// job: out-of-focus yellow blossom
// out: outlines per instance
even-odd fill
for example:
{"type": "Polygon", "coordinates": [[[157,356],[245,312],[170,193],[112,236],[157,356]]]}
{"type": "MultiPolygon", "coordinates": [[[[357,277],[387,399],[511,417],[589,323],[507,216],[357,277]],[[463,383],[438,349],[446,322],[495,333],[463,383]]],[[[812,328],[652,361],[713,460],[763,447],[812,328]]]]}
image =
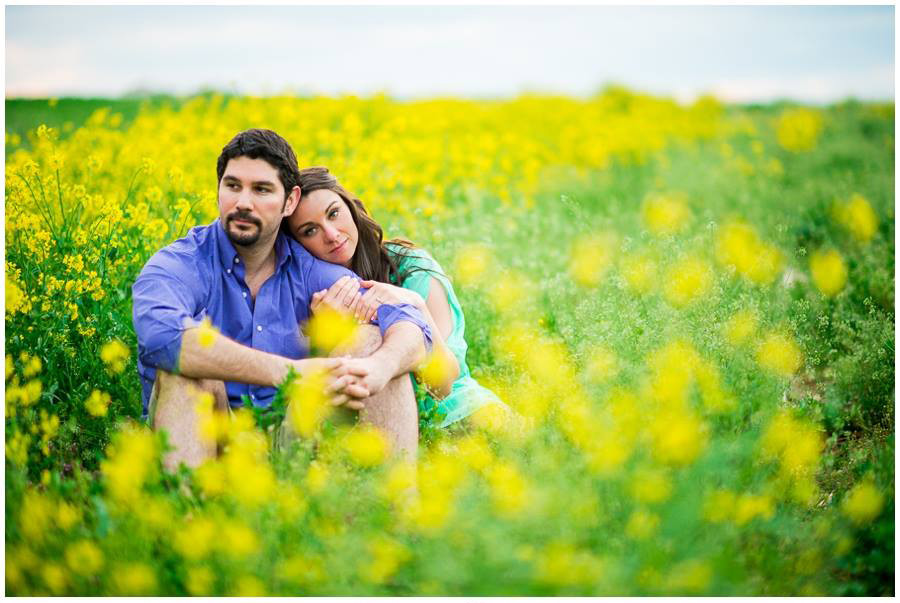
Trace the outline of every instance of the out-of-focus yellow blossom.
{"type": "Polygon", "coordinates": [[[658,529],[660,521],[659,515],[643,510],[637,510],[631,514],[625,527],[625,535],[635,540],[645,540],[652,537],[658,529]]]}
{"type": "Polygon", "coordinates": [[[217,549],[230,556],[239,559],[245,558],[258,552],[260,547],[259,539],[254,531],[242,521],[234,518],[225,521],[215,535],[214,542],[217,549]]]}
{"type": "Polygon", "coordinates": [[[265,586],[259,578],[249,575],[241,575],[236,581],[231,594],[236,597],[263,597],[267,596],[265,586]]]}
{"type": "Polygon", "coordinates": [[[28,353],[24,353],[19,356],[23,363],[23,369],[22,374],[24,378],[28,379],[35,376],[41,372],[42,368],[42,363],[40,358],[36,356],[30,356],[28,353]]]}
{"type": "Polygon", "coordinates": [[[79,540],[68,545],[65,552],[65,557],[66,563],[72,572],[84,576],[91,576],[96,574],[103,567],[104,559],[103,553],[95,543],[89,540],[79,540]]]}
{"type": "Polygon", "coordinates": [[[790,377],[800,368],[803,362],[802,352],[793,338],[786,334],[775,332],[770,332],[763,339],[756,351],[756,357],[759,364],[765,368],[785,377],[790,377]]]}
{"type": "Polygon", "coordinates": [[[708,494],[703,505],[703,515],[706,520],[714,523],[718,523],[733,520],[737,503],[737,496],[733,491],[726,489],[718,489],[708,494]]]}
{"type": "Polygon", "coordinates": [[[856,484],[841,503],[841,511],[855,523],[860,524],[868,523],[878,517],[884,505],[884,496],[877,488],[872,479],[866,479],[856,484]]]}
{"type": "Polygon", "coordinates": [[[759,323],[759,318],[756,312],[752,310],[739,310],[723,324],[722,330],[725,340],[731,345],[736,347],[746,342],[750,337],[756,333],[759,323]]]}
{"type": "Polygon", "coordinates": [[[324,354],[329,354],[338,347],[351,343],[358,332],[359,324],[352,316],[341,312],[323,304],[317,310],[310,320],[307,326],[307,332],[310,340],[310,344],[313,349],[324,354]]]}
{"type": "Polygon", "coordinates": [[[482,244],[471,244],[460,249],[457,253],[454,268],[454,274],[459,283],[464,286],[472,285],[479,281],[485,274],[491,263],[492,256],[488,247],[482,244]]]}
{"type": "Polygon", "coordinates": [[[304,481],[310,492],[314,494],[319,493],[327,486],[329,477],[327,468],[321,463],[315,461],[310,464],[304,481]]]}
{"type": "Polygon", "coordinates": [[[193,561],[202,559],[208,555],[214,547],[214,543],[221,535],[216,525],[211,519],[204,517],[196,517],[180,526],[174,533],[173,548],[186,559],[193,561]]]}
{"type": "Polygon", "coordinates": [[[416,468],[414,464],[408,462],[400,461],[393,464],[384,475],[381,487],[381,493],[387,500],[398,504],[403,502],[413,494],[416,484],[416,468]]]}
{"type": "Polygon", "coordinates": [[[112,583],[116,594],[128,596],[140,595],[147,596],[155,594],[157,587],[156,575],[150,567],[143,563],[130,563],[120,565],[111,570],[110,574],[112,583]]]}
{"type": "Polygon", "coordinates": [[[390,538],[378,535],[367,544],[368,554],[368,560],[363,563],[360,573],[362,578],[366,581],[375,584],[381,584],[390,579],[404,562],[410,558],[411,554],[405,546],[390,538]]]}
{"type": "Polygon", "coordinates": [[[704,592],[709,586],[712,581],[712,569],[707,562],[700,560],[687,560],[675,565],[664,580],[666,592],[681,592],[695,594],[704,592]]]}
{"type": "Polygon", "coordinates": [[[640,253],[633,253],[623,257],[620,263],[620,272],[627,286],[633,293],[641,295],[649,293],[656,286],[657,276],[657,265],[649,255],[640,253]]]}
{"type": "Polygon", "coordinates": [[[21,432],[18,429],[15,429],[11,437],[6,440],[6,459],[21,467],[26,465],[28,458],[28,451],[32,436],[21,432]]]}
{"type": "Polygon", "coordinates": [[[820,291],[827,296],[837,295],[846,285],[848,273],[846,265],[840,253],[833,249],[825,251],[816,251],[810,255],[810,269],[813,282],[820,291]]]}
{"type": "Polygon", "coordinates": [[[816,146],[818,139],[823,127],[823,121],[820,113],[811,109],[800,108],[785,110],[778,118],[775,125],[776,137],[779,144],[788,151],[800,152],[813,150],[816,146]]]}
{"type": "Polygon", "coordinates": [[[44,538],[48,529],[54,525],[54,505],[50,499],[36,490],[28,489],[24,495],[20,512],[20,527],[24,535],[31,541],[37,543],[41,542],[44,538]]]}
{"type": "Polygon", "coordinates": [[[783,254],[774,246],[762,240],[754,228],[742,221],[732,221],[723,226],[716,238],[716,258],[721,265],[733,267],[739,275],[755,283],[762,284],[771,284],[781,272],[784,264],[783,254]]]}
{"type": "Polygon", "coordinates": [[[760,440],[760,451],[764,458],[778,459],[781,477],[789,482],[799,480],[801,488],[792,494],[808,500],[814,492],[804,492],[809,482],[805,478],[811,479],[817,467],[824,444],[823,436],[815,426],[794,418],[786,409],[777,413],[764,431],[760,440]]]}
{"type": "Polygon", "coordinates": [[[69,581],[64,568],[60,565],[56,563],[47,563],[41,569],[41,576],[44,583],[52,594],[59,595],[63,593],[68,585],[69,581]]]}
{"type": "Polygon", "coordinates": [[[492,503],[495,510],[502,516],[514,516],[526,509],[529,505],[532,494],[527,483],[515,466],[498,460],[486,473],[486,478],[490,486],[492,503]]]}
{"type": "Polygon", "coordinates": [[[9,380],[12,375],[14,374],[15,368],[13,359],[11,355],[7,353],[6,358],[6,380],[9,380]]]}
{"type": "Polygon", "coordinates": [[[306,555],[294,555],[278,563],[275,572],[277,576],[284,580],[297,585],[306,586],[319,584],[325,581],[327,577],[322,559],[306,555]]]}
{"type": "Polygon", "coordinates": [[[85,402],[85,407],[89,414],[96,417],[105,416],[107,412],[108,407],[111,402],[110,394],[94,389],[85,402]]]}
{"type": "Polygon", "coordinates": [[[219,333],[217,329],[212,325],[208,316],[203,318],[196,330],[196,334],[197,340],[200,346],[206,348],[211,347],[214,343],[219,333]]]}
{"type": "Polygon", "coordinates": [[[276,490],[277,496],[277,500],[280,516],[287,522],[297,521],[306,511],[308,507],[308,503],[301,490],[297,485],[291,484],[280,483],[276,490]]]}
{"type": "Polygon", "coordinates": [[[19,313],[27,314],[31,310],[32,304],[28,295],[20,283],[10,276],[8,271],[6,275],[5,287],[6,297],[5,296],[6,308],[6,312],[9,316],[19,313]]]}
{"type": "Polygon", "coordinates": [[[376,427],[369,425],[359,425],[350,430],[342,440],[342,445],[355,463],[363,467],[373,467],[381,464],[386,460],[389,450],[389,443],[383,434],[376,427]]]}
{"type": "Polygon", "coordinates": [[[692,463],[705,450],[708,438],[706,426],[701,420],[688,411],[668,411],[655,416],[649,427],[653,445],[652,451],[655,457],[664,462],[674,465],[686,465],[692,463]]]}
{"type": "Polygon", "coordinates": [[[770,496],[766,495],[755,495],[745,494],[736,499],[734,513],[734,520],[737,525],[743,525],[752,520],[758,518],[769,520],[775,515],[774,502],[770,496]]]}
{"type": "Polygon", "coordinates": [[[107,490],[113,500],[126,506],[136,501],[145,482],[157,474],[158,455],[157,444],[154,434],[147,429],[129,425],[119,432],[107,450],[107,459],[101,462],[101,471],[106,480],[107,490]]]}
{"type": "Polygon", "coordinates": [[[80,509],[66,502],[61,501],[58,506],[56,516],[56,520],[59,527],[63,530],[68,530],[82,520],[82,513],[80,509]]]}
{"type": "Polygon", "coordinates": [[[686,195],[679,193],[671,193],[669,194],[655,194],[648,197],[643,203],[641,213],[645,226],[652,232],[659,235],[672,234],[684,228],[692,216],[687,203],[686,195]]]}
{"type": "Polygon", "coordinates": [[[580,236],[574,243],[570,253],[569,270],[574,281],[584,287],[595,287],[599,285],[612,263],[616,250],[616,238],[611,232],[588,236],[580,236]]]}
{"type": "Polygon", "coordinates": [[[879,220],[877,215],[868,200],[860,194],[854,193],[848,201],[833,204],[831,210],[832,217],[836,222],[844,227],[858,240],[864,243],[869,242],[877,231],[879,220]]]}
{"type": "Polygon", "coordinates": [[[115,339],[103,345],[100,352],[101,359],[109,371],[116,374],[120,373],[124,370],[126,362],[130,357],[130,349],[120,341],[115,339]]]}
{"type": "Polygon", "coordinates": [[[687,256],[678,260],[667,270],[664,287],[664,293],[666,300],[677,307],[683,307],[703,297],[710,291],[713,280],[713,270],[711,265],[703,259],[693,256],[687,256]]]}
{"type": "Polygon", "coordinates": [[[437,390],[444,384],[450,381],[451,371],[451,362],[444,353],[435,351],[428,355],[423,365],[416,373],[427,387],[432,390],[437,390]]]}
{"type": "Polygon", "coordinates": [[[483,435],[477,434],[470,434],[458,440],[457,449],[460,460],[464,463],[471,469],[482,473],[488,470],[490,466],[494,463],[495,459],[487,440],[483,435]]]}
{"type": "Polygon", "coordinates": [[[579,550],[567,543],[551,543],[539,553],[535,562],[537,577],[539,581],[547,584],[563,586],[584,586],[594,584],[604,577],[605,563],[588,551],[579,550]]]}
{"type": "Polygon", "coordinates": [[[287,417],[290,426],[297,434],[307,438],[313,435],[323,420],[327,418],[333,410],[326,397],[325,392],[326,379],[324,374],[316,371],[293,381],[288,387],[286,396],[289,402],[287,417]]]}
{"type": "Polygon", "coordinates": [[[208,459],[194,471],[194,480],[203,492],[208,496],[216,496],[225,492],[226,486],[226,477],[225,468],[222,463],[215,459],[208,459]]]}
{"type": "Polygon", "coordinates": [[[665,501],[670,497],[672,489],[671,481],[666,472],[660,469],[652,469],[646,468],[637,470],[632,475],[630,485],[630,491],[633,497],[640,502],[649,503],[659,503],[665,501]]]}
{"type": "Polygon", "coordinates": [[[607,347],[602,345],[594,348],[591,352],[585,367],[585,372],[589,379],[596,382],[603,382],[615,376],[619,371],[618,361],[613,351],[607,347]]]}
{"type": "Polygon", "coordinates": [[[185,583],[186,588],[189,594],[193,596],[208,596],[212,594],[214,580],[214,576],[211,569],[204,566],[192,567],[188,568],[185,583]]]}
{"type": "Polygon", "coordinates": [[[270,501],[275,491],[276,481],[275,475],[266,458],[267,444],[264,434],[255,431],[243,433],[229,445],[222,459],[228,486],[226,491],[244,506],[256,507],[270,501]]]}

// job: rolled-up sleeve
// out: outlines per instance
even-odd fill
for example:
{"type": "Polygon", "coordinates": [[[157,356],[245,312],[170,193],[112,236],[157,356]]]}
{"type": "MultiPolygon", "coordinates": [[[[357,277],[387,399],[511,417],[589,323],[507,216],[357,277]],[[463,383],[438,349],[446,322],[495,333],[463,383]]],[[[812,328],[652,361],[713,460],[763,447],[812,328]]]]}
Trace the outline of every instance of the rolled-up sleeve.
{"type": "Polygon", "coordinates": [[[157,368],[171,372],[177,372],[183,334],[185,330],[198,325],[197,315],[202,311],[198,297],[198,291],[201,287],[196,275],[183,274],[163,264],[148,263],[132,286],[133,300],[133,322],[137,338],[139,359],[145,366],[157,368]]]}
{"type": "MultiPolygon", "coordinates": [[[[393,324],[402,321],[411,322],[421,329],[423,333],[426,351],[430,353],[432,348],[432,335],[431,330],[420,311],[415,306],[408,304],[382,304],[377,310],[375,323],[379,327],[382,337],[393,324]]],[[[308,288],[307,299],[311,299],[312,294],[317,291],[326,290],[343,276],[350,276],[359,280],[359,276],[350,270],[342,266],[326,262],[313,258],[305,280],[308,288]]],[[[364,293],[367,289],[360,287],[360,293],[364,293]]]]}

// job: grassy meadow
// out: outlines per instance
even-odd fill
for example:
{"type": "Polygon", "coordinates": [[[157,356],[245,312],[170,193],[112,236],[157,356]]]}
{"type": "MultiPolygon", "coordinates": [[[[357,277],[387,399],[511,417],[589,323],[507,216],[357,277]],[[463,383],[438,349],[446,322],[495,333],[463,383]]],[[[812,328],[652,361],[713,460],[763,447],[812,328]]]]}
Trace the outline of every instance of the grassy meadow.
{"type": "Polygon", "coordinates": [[[820,108],[791,105],[727,106],[707,97],[689,105],[612,87],[589,99],[531,96],[492,102],[455,99],[401,102],[385,97],[249,98],[210,94],[187,99],[6,101],[6,525],[5,593],[20,595],[894,595],[894,106],[851,102],[820,108]],[[234,133],[252,127],[272,128],[293,144],[301,166],[326,165],[363,200],[390,237],[402,236],[429,250],[450,275],[466,315],[469,368],[522,416],[511,423],[489,407],[447,431],[423,427],[418,464],[395,463],[378,433],[330,418],[310,383],[284,387],[289,419],[308,435],[288,450],[271,447],[265,419],[240,412],[229,422],[208,414],[203,436],[219,440],[224,453],[195,471],[166,474],[159,464],[165,439],[143,424],[129,288],[153,252],[217,216],[215,159],[234,133]]]}

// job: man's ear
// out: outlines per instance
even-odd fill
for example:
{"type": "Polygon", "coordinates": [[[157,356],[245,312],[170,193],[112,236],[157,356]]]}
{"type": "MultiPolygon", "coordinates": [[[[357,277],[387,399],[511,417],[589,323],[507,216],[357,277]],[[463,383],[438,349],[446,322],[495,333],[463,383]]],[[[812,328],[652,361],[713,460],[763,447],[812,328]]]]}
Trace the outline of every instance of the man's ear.
{"type": "Polygon", "coordinates": [[[286,200],[283,212],[284,217],[290,216],[296,208],[299,202],[301,195],[301,190],[299,186],[294,186],[290,194],[286,200]]]}

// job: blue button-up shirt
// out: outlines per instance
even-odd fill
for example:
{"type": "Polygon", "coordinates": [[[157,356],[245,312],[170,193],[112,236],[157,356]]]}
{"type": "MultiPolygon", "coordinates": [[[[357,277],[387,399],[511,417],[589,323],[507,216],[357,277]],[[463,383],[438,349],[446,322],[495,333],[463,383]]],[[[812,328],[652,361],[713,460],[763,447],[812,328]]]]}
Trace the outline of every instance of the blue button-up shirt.
{"type": "MultiPolygon", "coordinates": [[[[300,359],[309,356],[309,343],[298,327],[309,319],[309,305],[313,293],[328,288],[342,276],[355,274],[344,267],[319,260],[288,236],[280,232],[275,242],[276,266],[274,274],[261,286],[254,301],[245,280],[245,266],[217,219],[213,224],[192,228],[187,235],[155,253],[145,265],[133,286],[133,322],[138,342],[138,370],[142,383],[144,415],[148,413],[148,404],[157,368],[177,373],[183,332],[199,325],[205,316],[222,335],[246,346],[292,359],[300,359]]],[[[395,322],[407,320],[423,329],[427,349],[431,347],[431,332],[421,313],[412,305],[381,305],[378,310],[377,322],[382,334],[395,322]]],[[[241,396],[248,395],[256,406],[264,407],[270,405],[276,390],[272,387],[233,382],[225,382],[230,403],[233,407],[242,405],[241,396]]]]}

